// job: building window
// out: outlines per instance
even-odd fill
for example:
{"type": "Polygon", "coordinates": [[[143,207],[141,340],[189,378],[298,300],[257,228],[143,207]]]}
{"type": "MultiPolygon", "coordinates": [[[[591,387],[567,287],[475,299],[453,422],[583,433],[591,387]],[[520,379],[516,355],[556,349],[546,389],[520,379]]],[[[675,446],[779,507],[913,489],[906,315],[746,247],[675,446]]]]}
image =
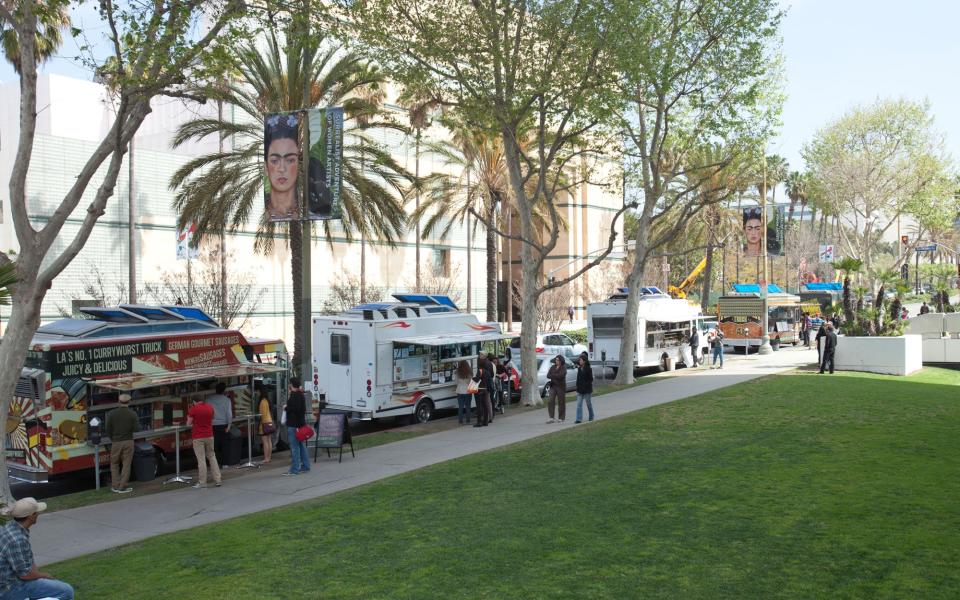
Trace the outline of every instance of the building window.
{"type": "Polygon", "coordinates": [[[331,364],[350,365],[350,347],[349,343],[350,339],[348,335],[338,334],[332,334],[330,338],[331,345],[330,350],[330,360],[331,364]]]}
{"type": "Polygon", "coordinates": [[[434,263],[433,268],[436,276],[450,278],[451,264],[450,249],[434,249],[434,263]]]}

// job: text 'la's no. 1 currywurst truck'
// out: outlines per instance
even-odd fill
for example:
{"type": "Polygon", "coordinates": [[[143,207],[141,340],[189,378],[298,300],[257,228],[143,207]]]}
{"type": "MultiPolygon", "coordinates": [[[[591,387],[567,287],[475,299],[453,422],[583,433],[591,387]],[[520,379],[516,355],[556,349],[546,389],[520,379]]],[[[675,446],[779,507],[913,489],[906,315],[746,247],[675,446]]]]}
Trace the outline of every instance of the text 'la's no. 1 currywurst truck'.
{"type": "Polygon", "coordinates": [[[363,420],[409,415],[417,422],[428,422],[436,409],[457,407],[455,372],[460,360],[466,360],[475,372],[479,352],[484,348],[497,353],[513,335],[502,333],[499,323],[482,322],[473,314],[461,312],[449,297],[435,295],[395,294],[396,302],[369,303],[357,306],[338,315],[313,318],[313,388],[315,399],[328,409],[342,411],[363,420]]]}
{"type": "MultiPolygon", "coordinates": [[[[270,394],[285,393],[287,365],[282,341],[250,339],[238,331],[222,328],[198,307],[123,305],[115,307],[90,307],[80,309],[89,319],[63,319],[40,327],[33,339],[13,397],[5,429],[6,455],[11,477],[28,481],[46,481],[51,477],[94,467],[95,448],[100,447],[102,465],[107,460],[106,441],[96,446],[107,412],[118,406],[119,393],[131,394],[130,408],[139,415],[140,425],[137,441],[154,449],[158,467],[174,454],[176,431],[184,426],[190,402],[213,393],[216,383],[224,382],[241,430],[245,425],[244,417],[255,413],[253,390],[254,377],[270,385],[270,394]]],[[[190,448],[190,434],[180,434],[180,449],[190,448]]]]}

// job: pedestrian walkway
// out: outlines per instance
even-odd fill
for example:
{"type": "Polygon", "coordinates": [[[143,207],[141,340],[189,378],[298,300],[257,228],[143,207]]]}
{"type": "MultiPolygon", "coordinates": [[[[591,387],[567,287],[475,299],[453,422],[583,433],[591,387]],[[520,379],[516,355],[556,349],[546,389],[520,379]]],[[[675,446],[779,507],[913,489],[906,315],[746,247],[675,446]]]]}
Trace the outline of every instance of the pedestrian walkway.
{"type": "MultiPolygon", "coordinates": [[[[226,482],[224,487],[198,490],[188,488],[52,513],[44,516],[30,534],[37,564],[44,565],[134,542],[155,536],[271,509],[323,496],[431,465],[548,434],[571,427],[575,403],[570,403],[566,412],[571,418],[565,425],[546,424],[546,410],[509,413],[485,428],[462,427],[363,450],[356,458],[344,457],[344,463],[325,458],[308,473],[296,476],[283,476],[280,470],[264,471],[226,482]]],[[[790,348],[765,356],[728,356],[724,370],[699,369],[661,375],[679,375],[598,397],[594,401],[599,420],[705,393],[760,377],[816,362],[816,350],[790,348]]]]}

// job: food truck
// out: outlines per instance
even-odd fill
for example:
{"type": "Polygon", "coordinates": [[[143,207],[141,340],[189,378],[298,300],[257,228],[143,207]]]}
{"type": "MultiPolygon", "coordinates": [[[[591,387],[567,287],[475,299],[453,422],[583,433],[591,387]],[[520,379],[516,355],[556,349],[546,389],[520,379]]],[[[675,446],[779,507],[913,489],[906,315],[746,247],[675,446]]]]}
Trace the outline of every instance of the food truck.
{"type": "MultiPolygon", "coordinates": [[[[235,330],[222,328],[199,308],[188,306],[149,306],[124,304],[116,307],[88,307],[79,309],[88,319],[66,318],[40,327],[34,336],[14,394],[5,431],[7,463],[12,478],[42,483],[51,477],[95,467],[95,448],[100,448],[102,465],[108,456],[100,440],[106,413],[117,406],[119,393],[131,393],[130,408],[139,415],[141,431],[136,442],[149,443],[154,449],[158,469],[174,454],[176,429],[184,425],[190,401],[212,393],[216,382],[225,382],[238,424],[245,428],[245,417],[254,413],[253,378],[263,379],[282,393],[286,391],[287,359],[282,340],[252,339],[235,330]]],[[[180,434],[180,448],[190,448],[189,432],[180,434]]]]}
{"type": "Polygon", "coordinates": [[[502,333],[499,323],[483,323],[473,314],[462,312],[448,296],[416,294],[394,294],[395,301],[363,304],[337,315],[312,318],[313,393],[316,401],[330,410],[342,411],[354,417],[366,420],[409,415],[414,422],[428,422],[436,409],[457,407],[454,372],[461,360],[467,360],[474,369],[482,345],[501,344],[515,336],[502,333]]]}
{"type": "MultiPolygon", "coordinates": [[[[670,362],[687,364],[689,349],[689,337],[695,327],[701,330],[699,350],[702,356],[706,347],[705,320],[698,307],[683,299],[673,298],[656,287],[649,286],[641,288],[636,336],[635,368],[656,367],[667,369],[670,362]]],[[[605,301],[587,304],[588,351],[590,360],[606,363],[617,363],[623,334],[628,288],[620,288],[605,301]]]]}
{"type": "MultiPolygon", "coordinates": [[[[724,344],[735,348],[744,348],[745,354],[752,348],[759,348],[762,340],[762,324],[763,302],[758,284],[734,284],[733,293],[719,298],[717,305],[717,313],[720,329],[724,336],[724,344]]],[[[803,321],[800,297],[786,293],[775,284],[768,284],[767,304],[768,334],[771,340],[778,339],[780,344],[797,344],[801,338],[800,329],[803,321]]]]}

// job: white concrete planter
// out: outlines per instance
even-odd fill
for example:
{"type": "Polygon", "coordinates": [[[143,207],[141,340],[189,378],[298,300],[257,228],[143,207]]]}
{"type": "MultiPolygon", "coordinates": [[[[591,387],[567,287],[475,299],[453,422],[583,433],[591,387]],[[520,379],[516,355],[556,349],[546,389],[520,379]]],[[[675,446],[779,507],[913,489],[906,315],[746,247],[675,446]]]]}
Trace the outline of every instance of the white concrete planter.
{"type": "Polygon", "coordinates": [[[835,366],[836,370],[861,371],[897,375],[907,375],[922,369],[923,344],[922,335],[906,335],[897,337],[857,337],[839,336],[835,356],[835,366]]]}

